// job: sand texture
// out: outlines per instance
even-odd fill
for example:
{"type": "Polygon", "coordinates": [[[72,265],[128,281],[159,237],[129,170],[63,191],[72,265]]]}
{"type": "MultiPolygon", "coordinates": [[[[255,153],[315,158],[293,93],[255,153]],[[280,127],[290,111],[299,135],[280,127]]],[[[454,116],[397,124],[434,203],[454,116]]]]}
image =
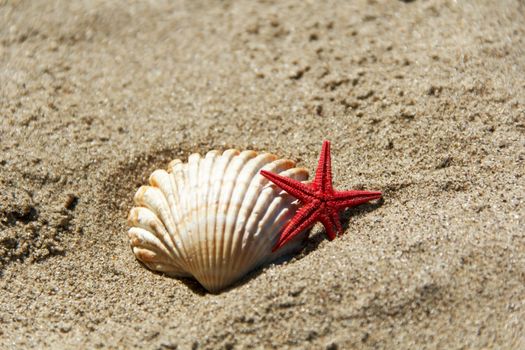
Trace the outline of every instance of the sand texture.
{"type": "Polygon", "coordinates": [[[0,349],[146,348],[151,349],[367,349],[524,349],[525,345],[525,4],[524,0],[484,0],[228,1],[0,1],[0,349]],[[383,190],[384,201],[347,210],[342,216],[345,235],[328,242],[321,225],[315,225],[303,252],[287,261],[255,271],[234,288],[219,295],[208,294],[197,284],[152,273],[137,262],[129,248],[126,219],[135,191],[155,168],[165,167],[172,158],[186,159],[190,153],[231,147],[269,151],[295,160],[313,173],[323,139],[331,140],[335,188],[383,190]]]}

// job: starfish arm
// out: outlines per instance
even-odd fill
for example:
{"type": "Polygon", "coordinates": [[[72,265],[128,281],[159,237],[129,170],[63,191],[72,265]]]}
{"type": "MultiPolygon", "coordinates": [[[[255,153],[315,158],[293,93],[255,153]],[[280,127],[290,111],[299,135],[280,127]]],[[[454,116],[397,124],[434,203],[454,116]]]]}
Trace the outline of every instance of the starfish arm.
{"type": "Polygon", "coordinates": [[[343,230],[339,216],[339,212],[334,208],[331,208],[331,210],[330,217],[335,227],[336,231],[336,235],[341,235],[343,231],[343,230]]]}
{"type": "Polygon", "coordinates": [[[326,139],[323,143],[321,153],[319,158],[318,165],[313,183],[315,189],[324,193],[328,192],[329,193],[333,192],[332,181],[331,163],[330,144],[326,139]]]}
{"type": "Polygon", "coordinates": [[[327,236],[329,240],[333,240],[336,236],[336,232],[334,230],[334,223],[332,219],[331,219],[329,215],[325,214],[326,215],[322,215],[319,219],[325,228],[327,236]]]}
{"type": "Polygon", "coordinates": [[[302,202],[306,202],[308,198],[312,196],[313,193],[309,186],[304,184],[301,182],[294,179],[282,176],[265,170],[261,170],[261,175],[262,175],[282,189],[302,202]]]}
{"type": "Polygon", "coordinates": [[[300,208],[289,222],[286,227],[281,234],[278,241],[273,248],[271,252],[274,252],[283,246],[292,239],[300,233],[314,225],[316,221],[318,221],[319,212],[318,208],[318,204],[314,202],[311,202],[306,205],[300,208]]]}
{"type": "Polygon", "coordinates": [[[354,190],[352,191],[343,191],[334,193],[330,201],[335,208],[339,209],[356,206],[382,197],[382,193],[377,191],[360,191],[354,190]]]}

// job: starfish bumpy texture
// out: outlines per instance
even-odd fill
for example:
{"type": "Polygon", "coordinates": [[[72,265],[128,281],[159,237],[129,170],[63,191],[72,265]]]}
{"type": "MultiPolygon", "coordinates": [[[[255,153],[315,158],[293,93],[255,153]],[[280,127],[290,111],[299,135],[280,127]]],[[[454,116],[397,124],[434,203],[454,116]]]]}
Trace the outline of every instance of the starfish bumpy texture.
{"type": "Polygon", "coordinates": [[[324,225],[329,240],[333,240],[336,236],[342,234],[342,227],[339,218],[339,213],[346,208],[356,206],[372,200],[381,198],[381,192],[373,191],[360,191],[356,190],[340,191],[333,190],[332,181],[330,146],[330,141],[324,141],[316,172],[314,182],[307,184],[263,170],[262,169],[261,174],[285,191],[299,200],[303,205],[297,212],[284,229],[280,236],[279,240],[273,248],[273,252],[277,250],[288,242],[300,233],[309,228],[319,221],[324,225]]]}

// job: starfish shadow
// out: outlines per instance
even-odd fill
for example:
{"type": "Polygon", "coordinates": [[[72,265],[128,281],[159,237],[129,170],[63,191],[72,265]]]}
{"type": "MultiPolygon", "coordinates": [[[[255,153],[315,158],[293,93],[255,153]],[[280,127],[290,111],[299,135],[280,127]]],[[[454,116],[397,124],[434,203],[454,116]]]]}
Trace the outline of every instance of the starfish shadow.
{"type": "MultiPolygon", "coordinates": [[[[342,227],[344,232],[350,227],[350,218],[357,218],[366,214],[380,207],[384,204],[384,198],[377,199],[378,200],[347,209],[342,212],[339,216],[341,221],[342,227]]],[[[303,250],[296,257],[297,261],[304,258],[317,249],[321,242],[327,239],[326,232],[325,228],[321,225],[321,229],[316,230],[305,240],[305,244],[303,250]]]]}

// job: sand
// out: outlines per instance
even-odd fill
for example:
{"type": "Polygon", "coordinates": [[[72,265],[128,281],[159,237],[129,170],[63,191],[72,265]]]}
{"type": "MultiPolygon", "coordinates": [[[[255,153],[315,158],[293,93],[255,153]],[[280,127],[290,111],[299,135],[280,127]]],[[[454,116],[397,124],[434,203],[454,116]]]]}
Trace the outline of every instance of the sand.
{"type": "Polygon", "coordinates": [[[516,0],[486,1],[208,1],[61,1],[0,1],[0,349],[89,348],[208,349],[252,348],[331,349],[368,348],[403,349],[426,348],[457,349],[487,348],[514,349],[525,348],[525,2],[516,0]],[[385,201],[344,212],[345,234],[329,242],[321,225],[315,226],[303,252],[282,264],[270,265],[253,273],[234,288],[219,295],[208,294],[196,283],[174,279],[150,272],[135,260],[128,245],[126,217],[135,191],[155,168],[165,167],[171,158],[186,158],[190,153],[231,147],[269,151],[290,158],[314,172],[322,140],[331,139],[335,186],[340,189],[380,189],[385,201]]]}

